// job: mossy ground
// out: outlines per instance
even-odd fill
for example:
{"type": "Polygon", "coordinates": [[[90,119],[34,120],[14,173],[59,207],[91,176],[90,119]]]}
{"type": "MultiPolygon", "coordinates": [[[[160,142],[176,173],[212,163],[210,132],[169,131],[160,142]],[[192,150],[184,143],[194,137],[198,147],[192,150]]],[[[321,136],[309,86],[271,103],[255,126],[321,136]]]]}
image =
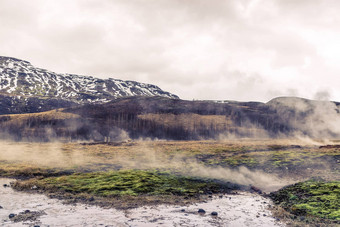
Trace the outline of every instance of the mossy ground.
{"type": "Polygon", "coordinates": [[[23,185],[27,184],[31,185],[35,185],[39,188],[49,190],[59,190],[74,193],[86,193],[105,197],[130,195],[128,196],[149,195],[169,195],[192,196],[208,193],[217,193],[229,191],[231,190],[231,185],[210,180],[204,180],[190,177],[180,176],[164,172],[154,171],[132,170],[126,170],[122,171],[99,172],[89,173],[78,173],[70,175],[57,177],[50,177],[20,182],[19,184],[23,185]]]}
{"type": "Polygon", "coordinates": [[[164,203],[173,204],[181,204],[201,201],[202,197],[212,194],[221,193],[228,193],[236,189],[240,189],[237,185],[229,183],[213,181],[208,179],[202,179],[171,174],[166,172],[137,170],[125,170],[121,171],[98,172],[88,173],[77,173],[65,176],[53,177],[46,177],[34,178],[22,181],[17,181],[13,186],[16,190],[21,190],[47,193],[50,196],[74,202],[82,202],[105,206],[113,206],[117,208],[131,208],[143,205],[164,203]]]}
{"type": "Polygon", "coordinates": [[[300,217],[307,217],[306,221],[310,219],[307,218],[315,218],[326,219],[337,221],[340,225],[340,181],[336,181],[326,182],[322,180],[308,180],[310,181],[301,182],[284,188],[276,192],[270,194],[270,196],[274,202],[293,214],[300,217]]]}

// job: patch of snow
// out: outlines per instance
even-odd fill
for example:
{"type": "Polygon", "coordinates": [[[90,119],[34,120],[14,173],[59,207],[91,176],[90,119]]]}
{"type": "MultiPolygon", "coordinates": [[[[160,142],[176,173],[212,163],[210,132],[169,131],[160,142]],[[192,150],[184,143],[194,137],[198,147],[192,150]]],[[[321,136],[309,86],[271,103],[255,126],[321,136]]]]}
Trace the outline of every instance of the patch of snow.
{"type": "Polygon", "coordinates": [[[11,63],[8,63],[7,67],[9,68],[13,68],[14,66],[13,62],[9,62],[11,63]]]}

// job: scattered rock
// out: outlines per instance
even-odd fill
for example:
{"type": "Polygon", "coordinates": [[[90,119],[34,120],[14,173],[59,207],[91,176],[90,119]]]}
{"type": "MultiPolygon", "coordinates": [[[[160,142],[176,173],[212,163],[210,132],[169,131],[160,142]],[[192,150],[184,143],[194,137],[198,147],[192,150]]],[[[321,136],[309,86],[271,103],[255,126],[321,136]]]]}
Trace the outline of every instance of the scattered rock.
{"type": "Polygon", "coordinates": [[[268,215],[264,214],[263,214],[264,217],[268,215]]]}
{"type": "Polygon", "coordinates": [[[207,213],[206,212],[205,210],[200,208],[198,211],[198,213],[203,214],[207,213]]]}
{"type": "Polygon", "coordinates": [[[323,145],[325,146],[320,146],[319,149],[325,148],[328,149],[336,148],[340,148],[340,145],[323,145]]]}
{"type": "Polygon", "coordinates": [[[252,185],[251,185],[250,189],[252,189],[250,190],[259,194],[262,194],[262,190],[252,185]]]}
{"type": "Polygon", "coordinates": [[[5,184],[3,184],[3,187],[9,187],[9,185],[5,184]]]}
{"type": "Polygon", "coordinates": [[[2,205],[1,207],[0,205],[0,209],[3,209],[2,205]]]}
{"type": "Polygon", "coordinates": [[[94,197],[90,197],[92,198],[89,198],[90,203],[91,202],[95,200],[94,197]]]}
{"type": "Polygon", "coordinates": [[[181,212],[185,212],[185,209],[181,209],[181,212]]]}
{"type": "Polygon", "coordinates": [[[33,221],[37,221],[37,219],[41,216],[46,214],[45,212],[41,211],[34,211],[26,210],[22,212],[21,211],[18,215],[12,214],[10,214],[10,219],[14,222],[18,222],[33,221]],[[11,216],[12,215],[12,218],[11,216]]]}
{"type": "Polygon", "coordinates": [[[223,195],[219,195],[219,198],[223,198],[223,195]]]}
{"type": "Polygon", "coordinates": [[[214,212],[211,213],[212,216],[217,216],[218,214],[218,213],[214,211],[214,212]]]}
{"type": "Polygon", "coordinates": [[[11,219],[15,217],[17,215],[12,213],[10,214],[9,215],[10,220],[11,219]]]}
{"type": "Polygon", "coordinates": [[[31,190],[36,190],[37,188],[36,184],[35,186],[34,184],[31,188],[31,190]]]}

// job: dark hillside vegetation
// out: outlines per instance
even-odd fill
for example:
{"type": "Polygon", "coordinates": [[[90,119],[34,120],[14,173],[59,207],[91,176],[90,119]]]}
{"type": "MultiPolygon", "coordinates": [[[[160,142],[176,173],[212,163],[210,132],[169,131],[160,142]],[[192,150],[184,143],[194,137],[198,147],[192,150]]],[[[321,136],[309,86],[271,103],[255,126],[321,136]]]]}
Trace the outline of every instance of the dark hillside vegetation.
{"type": "Polygon", "coordinates": [[[33,113],[47,111],[54,109],[60,108],[64,108],[73,106],[78,105],[74,102],[65,100],[52,97],[22,97],[10,95],[8,94],[0,93],[0,115],[7,114],[12,114],[33,113]]]}
{"type": "Polygon", "coordinates": [[[0,119],[0,125],[4,136],[8,136],[17,139],[27,139],[31,140],[38,139],[46,141],[55,138],[70,140],[83,140],[110,141],[126,139],[149,138],[183,140],[214,139],[233,137],[254,137],[259,138],[268,137],[273,138],[299,135],[319,138],[319,136],[330,138],[337,138],[340,134],[335,126],[331,127],[331,123],[340,121],[340,115],[336,111],[337,106],[333,103],[322,103],[321,108],[318,101],[305,100],[297,98],[280,98],[272,101],[267,104],[256,102],[225,102],[221,103],[210,101],[190,101],[160,97],[139,97],[120,98],[104,104],[91,104],[70,107],[57,111],[59,117],[55,118],[51,111],[38,114],[31,114],[24,117],[17,115],[3,115],[0,119]],[[320,110],[329,112],[325,118],[321,118],[320,110]],[[300,108],[290,104],[295,102],[300,108]],[[67,117],[70,113],[72,118],[67,117]]]}

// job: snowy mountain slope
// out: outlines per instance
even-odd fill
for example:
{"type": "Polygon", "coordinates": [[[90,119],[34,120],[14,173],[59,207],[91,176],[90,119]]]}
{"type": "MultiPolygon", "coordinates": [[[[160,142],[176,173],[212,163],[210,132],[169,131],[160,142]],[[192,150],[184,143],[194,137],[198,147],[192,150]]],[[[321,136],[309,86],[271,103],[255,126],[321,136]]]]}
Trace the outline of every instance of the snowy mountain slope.
{"type": "Polygon", "coordinates": [[[158,86],[132,81],[125,81],[117,79],[101,79],[88,76],[82,76],[70,74],[59,74],[43,69],[37,68],[30,64],[29,62],[9,57],[0,57],[0,94],[23,97],[27,98],[31,97],[56,98],[81,104],[85,103],[100,102],[106,102],[119,97],[136,96],[159,96],[178,99],[178,96],[162,90],[158,86]]]}

